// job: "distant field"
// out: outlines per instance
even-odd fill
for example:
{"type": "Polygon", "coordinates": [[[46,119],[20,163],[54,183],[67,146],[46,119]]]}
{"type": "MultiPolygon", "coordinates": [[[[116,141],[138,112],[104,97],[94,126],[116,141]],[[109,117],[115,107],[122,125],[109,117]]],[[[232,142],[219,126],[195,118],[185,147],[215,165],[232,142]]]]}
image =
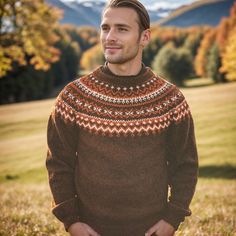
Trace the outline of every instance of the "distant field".
{"type": "MultiPolygon", "coordinates": [[[[0,214],[0,236],[53,235],[59,236],[66,235],[62,227],[50,213],[50,192],[47,185],[47,175],[45,169],[46,141],[46,129],[48,116],[55,100],[40,101],[0,106],[0,214]]],[[[236,83],[225,84],[183,89],[185,95],[191,108],[195,123],[198,148],[200,160],[199,180],[196,193],[191,206],[194,215],[185,221],[176,236],[236,236],[236,136],[236,83]]]]}

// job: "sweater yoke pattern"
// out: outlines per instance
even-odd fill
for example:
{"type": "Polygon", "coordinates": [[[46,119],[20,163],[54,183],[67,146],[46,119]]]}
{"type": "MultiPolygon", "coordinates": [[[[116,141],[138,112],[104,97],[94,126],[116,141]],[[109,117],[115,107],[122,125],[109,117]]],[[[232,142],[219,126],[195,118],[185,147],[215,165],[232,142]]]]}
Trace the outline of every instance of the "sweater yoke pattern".
{"type": "Polygon", "coordinates": [[[60,94],[57,99],[55,107],[55,112],[66,122],[75,124],[79,127],[93,133],[109,136],[135,136],[148,135],[158,133],[168,128],[171,124],[178,123],[190,115],[189,107],[183,95],[175,86],[163,79],[153,73],[148,67],[141,77],[141,79],[129,78],[123,78],[120,80],[107,75],[100,67],[92,73],[88,75],[75,80],[67,85],[60,94]]]}

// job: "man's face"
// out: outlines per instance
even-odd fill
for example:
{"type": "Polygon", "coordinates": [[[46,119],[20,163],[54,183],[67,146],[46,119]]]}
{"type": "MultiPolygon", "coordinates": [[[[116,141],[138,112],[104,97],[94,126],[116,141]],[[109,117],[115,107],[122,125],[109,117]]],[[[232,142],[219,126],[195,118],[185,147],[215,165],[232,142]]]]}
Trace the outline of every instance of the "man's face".
{"type": "Polygon", "coordinates": [[[105,11],[102,19],[101,28],[101,41],[103,48],[104,54],[106,61],[112,64],[123,64],[130,61],[141,60],[142,51],[141,42],[141,38],[138,21],[138,16],[136,12],[132,9],[123,7],[125,8],[109,8],[105,11]]]}

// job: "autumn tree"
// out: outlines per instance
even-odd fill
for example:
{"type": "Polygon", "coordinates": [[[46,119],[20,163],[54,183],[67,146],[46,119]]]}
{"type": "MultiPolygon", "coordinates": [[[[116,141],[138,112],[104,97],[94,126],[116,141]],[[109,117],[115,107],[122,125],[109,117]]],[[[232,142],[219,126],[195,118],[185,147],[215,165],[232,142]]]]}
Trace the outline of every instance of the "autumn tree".
{"type": "Polygon", "coordinates": [[[201,42],[200,46],[198,49],[197,54],[195,60],[195,70],[197,74],[198,75],[202,77],[206,77],[208,76],[207,71],[208,58],[210,50],[215,41],[216,34],[216,30],[214,29],[210,29],[205,35],[201,42]]]}
{"type": "Polygon", "coordinates": [[[236,80],[236,72],[235,68],[236,62],[236,32],[236,4],[235,2],[230,11],[230,15],[227,19],[223,19],[221,22],[220,26],[218,27],[217,40],[217,41],[220,46],[220,50],[222,61],[222,67],[220,68],[220,72],[226,75],[225,79],[229,81],[233,81],[236,80]]]}
{"type": "Polygon", "coordinates": [[[71,39],[79,44],[82,52],[83,52],[92,47],[98,43],[99,43],[99,32],[96,28],[88,26],[83,26],[78,28],[71,25],[66,25],[62,27],[64,28],[64,30],[70,35],[71,39]]]}
{"type": "Polygon", "coordinates": [[[225,50],[230,33],[235,27],[236,25],[236,3],[234,3],[234,4],[230,10],[230,14],[229,17],[225,18],[222,19],[218,27],[217,28],[216,40],[219,46],[219,47],[221,54],[223,54],[225,50]]]}
{"type": "Polygon", "coordinates": [[[34,69],[47,71],[49,69],[51,64],[59,59],[59,51],[53,45],[58,40],[54,32],[60,13],[56,10],[45,3],[44,0],[1,0],[0,3],[0,76],[6,76],[9,71],[16,71],[19,66],[33,65],[34,69]]]}
{"type": "Polygon", "coordinates": [[[227,44],[224,55],[223,56],[222,64],[223,64],[220,70],[221,70],[222,73],[226,73],[226,79],[230,81],[236,81],[236,26],[231,32],[228,39],[227,44]]]}
{"type": "Polygon", "coordinates": [[[105,61],[101,46],[100,44],[96,44],[96,45],[89,49],[82,55],[81,62],[81,68],[87,71],[89,71],[93,70],[100,65],[104,64],[104,60],[105,61]]]}

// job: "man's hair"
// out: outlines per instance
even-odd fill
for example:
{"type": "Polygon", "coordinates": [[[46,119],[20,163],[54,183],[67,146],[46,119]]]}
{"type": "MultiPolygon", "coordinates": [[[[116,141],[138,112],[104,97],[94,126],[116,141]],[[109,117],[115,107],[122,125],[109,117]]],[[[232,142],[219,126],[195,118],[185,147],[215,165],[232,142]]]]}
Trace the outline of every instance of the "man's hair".
{"type": "Polygon", "coordinates": [[[139,19],[139,27],[141,32],[145,30],[150,28],[150,18],[148,13],[146,9],[143,4],[142,4],[137,0],[110,0],[106,6],[103,12],[109,8],[119,8],[123,7],[130,8],[136,11],[137,14],[139,19]]]}

